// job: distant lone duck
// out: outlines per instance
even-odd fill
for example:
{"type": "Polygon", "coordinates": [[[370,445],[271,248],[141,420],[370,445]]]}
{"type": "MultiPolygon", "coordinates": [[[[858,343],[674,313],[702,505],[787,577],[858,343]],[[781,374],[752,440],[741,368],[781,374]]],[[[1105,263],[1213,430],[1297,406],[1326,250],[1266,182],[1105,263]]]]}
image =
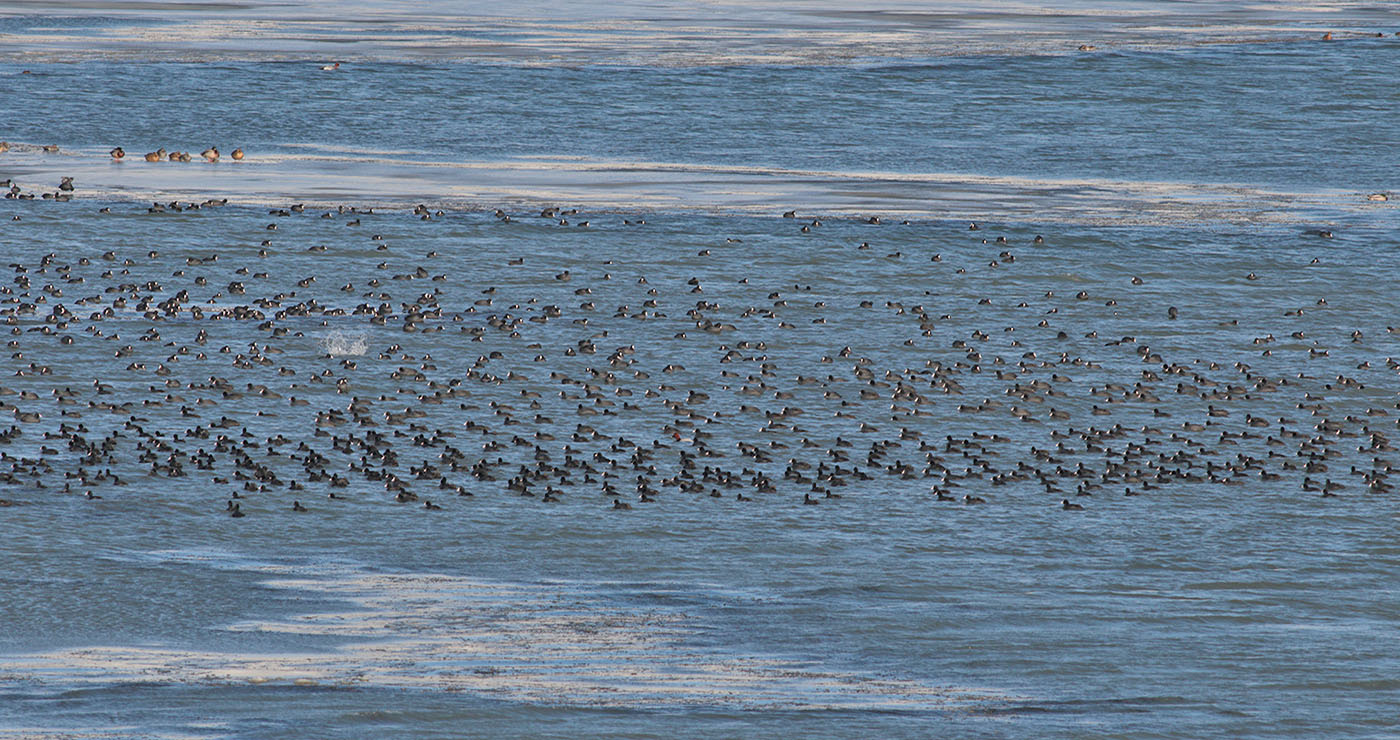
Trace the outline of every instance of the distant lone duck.
{"type": "Polygon", "coordinates": [[[1329,41],[1333,40],[1333,36],[1330,31],[1325,33],[1320,40],[1329,41]]]}
{"type": "Polygon", "coordinates": [[[813,499],[809,493],[804,495],[803,505],[817,505],[821,503],[818,499],[813,499]]]}
{"type": "Polygon", "coordinates": [[[45,153],[55,153],[59,152],[59,146],[55,145],[42,145],[41,150],[45,153]]]}
{"type": "Polygon", "coordinates": [[[219,158],[220,154],[216,147],[211,147],[201,152],[201,155],[204,159],[210,162],[216,162],[219,158]]]}
{"type": "Polygon", "coordinates": [[[973,504],[986,504],[985,498],[968,495],[964,495],[963,500],[964,504],[972,505],[973,504]]]}
{"type": "Polygon", "coordinates": [[[227,509],[232,518],[241,518],[247,515],[241,510],[241,505],[236,502],[230,501],[227,509]]]}
{"type": "Polygon", "coordinates": [[[232,159],[236,161],[240,161],[244,159],[244,151],[240,148],[235,148],[231,154],[232,159]]]}
{"type": "Polygon", "coordinates": [[[62,177],[59,187],[59,190],[64,191],[74,191],[73,177],[62,177]]]}
{"type": "Polygon", "coordinates": [[[618,499],[615,498],[613,502],[613,510],[629,510],[633,507],[628,503],[622,502],[618,499]]]}
{"type": "Polygon", "coordinates": [[[1078,47],[1078,51],[1094,51],[1097,47],[1093,45],[1089,44],[1083,44],[1078,47]]]}
{"type": "Polygon", "coordinates": [[[1062,499],[1062,509],[1070,511],[1080,511],[1085,510],[1083,506],[1079,504],[1069,502],[1067,499],[1062,499]]]}
{"type": "Polygon", "coordinates": [[[9,143],[5,141],[0,141],[0,153],[4,153],[9,151],[10,147],[9,143]]]}
{"type": "Polygon", "coordinates": [[[110,156],[115,160],[122,160],[125,156],[125,152],[122,147],[116,147],[109,152],[110,156]]]}
{"type": "Polygon", "coordinates": [[[336,71],[340,66],[340,62],[336,62],[328,65],[321,66],[320,69],[323,71],[336,71]]]}
{"type": "Polygon", "coordinates": [[[297,512],[307,512],[308,509],[298,501],[294,499],[292,506],[292,511],[297,512]]]}
{"type": "Polygon", "coordinates": [[[149,162],[158,162],[164,159],[166,155],[166,151],[163,147],[156,151],[147,153],[144,155],[144,159],[149,162]]]}
{"type": "Polygon", "coordinates": [[[1367,196],[1367,201],[1378,202],[1384,202],[1388,201],[1388,194],[1384,193],[1374,193],[1367,196]]]}

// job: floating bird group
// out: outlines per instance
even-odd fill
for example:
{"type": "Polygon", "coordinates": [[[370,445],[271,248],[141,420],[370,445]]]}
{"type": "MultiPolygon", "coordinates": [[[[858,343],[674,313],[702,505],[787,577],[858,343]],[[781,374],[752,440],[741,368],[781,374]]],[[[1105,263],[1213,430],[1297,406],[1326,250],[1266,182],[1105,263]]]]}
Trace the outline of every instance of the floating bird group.
{"type": "MultiPolygon", "coordinates": [[[[167,152],[163,147],[147,153],[142,157],[148,162],[159,162],[163,161],[180,162],[189,162],[194,159],[189,152],[175,151],[167,152]]],[[[211,163],[218,162],[221,156],[217,147],[210,146],[199,154],[206,161],[211,163]]],[[[115,147],[110,153],[113,160],[122,160],[127,155],[122,147],[115,147]]],[[[244,151],[240,148],[235,148],[230,154],[230,158],[237,161],[243,160],[245,156],[244,151]]]]}
{"type": "MultiPolygon", "coordinates": [[[[409,507],[430,513],[468,510],[484,497],[621,512],[670,506],[816,506],[813,516],[846,506],[926,507],[972,511],[1025,505],[1094,515],[1107,497],[1123,504],[1242,495],[1360,499],[1393,493],[1396,329],[1357,323],[1342,296],[1316,296],[1302,305],[1260,293],[1268,315],[1196,316],[1186,298],[1154,289],[1154,274],[1140,266],[1066,289],[1037,264],[1072,259],[1071,247],[1041,235],[993,233],[995,225],[919,226],[929,235],[913,242],[890,231],[915,225],[867,217],[767,220],[764,234],[667,237],[703,241],[695,256],[639,257],[628,246],[649,220],[550,207],[537,214],[450,212],[425,205],[394,212],[351,205],[319,210],[302,202],[268,210],[220,208],[224,201],[160,203],[113,219],[119,205],[80,218],[100,219],[106,241],[82,247],[32,232],[8,239],[13,280],[0,287],[0,329],[8,330],[11,377],[0,387],[0,485],[6,502],[44,504],[70,495],[100,507],[168,491],[210,498],[210,511],[234,518],[272,515],[331,516],[348,506],[409,507]],[[510,252],[509,247],[445,254],[440,228],[489,234],[524,251],[563,227],[594,241],[586,252],[510,252]],[[217,221],[239,244],[194,241],[176,247],[115,246],[141,243],[146,231],[180,229],[193,210],[217,221]],[[1127,316],[1163,315],[1218,339],[1199,344],[1116,332],[1127,316]],[[806,249],[823,239],[824,258],[843,270],[812,271],[806,249]],[[859,270],[864,284],[892,286],[885,294],[851,290],[840,275],[859,270]]],[[[1262,266],[1235,277],[1239,286],[1269,286],[1276,279],[1262,266]]]]}

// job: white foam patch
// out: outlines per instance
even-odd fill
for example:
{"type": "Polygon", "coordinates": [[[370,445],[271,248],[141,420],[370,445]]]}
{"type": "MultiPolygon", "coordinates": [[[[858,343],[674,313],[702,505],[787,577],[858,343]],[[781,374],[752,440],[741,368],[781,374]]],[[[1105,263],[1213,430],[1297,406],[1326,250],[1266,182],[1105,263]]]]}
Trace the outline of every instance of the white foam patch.
{"type": "Polygon", "coordinates": [[[368,686],[471,693],[508,700],[568,705],[620,707],[714,706],[745,710],[973,711],[1010,700],[1002,693],[859,674],[781,658],[740,654],[695,645],[702,621],[682,610],[621,607],[562,586],[489,583],[441,574],[375,574],[349,569],[327,576],[289,569],[266,585],[352,603],[352,609],[302,615],[279,620],[238,622],[225,628],[235,632],[269,632],[349,640],[344,646],[329,652],[254,654],[131,646],[99,646],[0,659],[0,679],[79,685],[121,683],[318,685],[340,687],[368,686]]]}

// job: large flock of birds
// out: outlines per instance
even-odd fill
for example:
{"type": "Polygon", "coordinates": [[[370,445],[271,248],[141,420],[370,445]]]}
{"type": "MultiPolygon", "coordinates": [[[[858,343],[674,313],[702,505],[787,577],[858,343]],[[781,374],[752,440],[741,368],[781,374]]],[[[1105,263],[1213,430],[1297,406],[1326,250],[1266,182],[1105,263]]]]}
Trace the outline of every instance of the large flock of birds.
{"type": "MultiPolygon", "coordinates": [[[[1173,496],[1238,486],[1270,494],[1342,498],[1392,494],[1396,391],[1360,378],[1396,378],[1395,327],[1357,327],[1329,333],[1325,295],[1273,312],[1273,327],[1228,352],[1166,340],[1182,311],[1133,298],[1147,280],[1126,272],[1072,291],[1006,278],[1062,244],[967,224],[947,228],[948,239],[971,245],[955,266],[934,250],[880,250],[880,218],[849,219],[839,259],[803,253],[804,246],[758,247],[748,268],[743,238],[695,236],[693,252],[670,247],[624,259],[608,240],[651,228],[646,218],[555,208],[509,214],[290,205],[263,212],[209,200],[93,208],[90,240],[59,243],[25,227],[82,205],[12,205],[0,232],[13,277],[0,289],[0,318],[9,357],[0,408],[12,421],[0,433],[0,506],[40,505],[59,497],[149,496],[184,479],[212,512],[232,517],[327,514],[356,503],[450,511],[483,496],[516,497],[524,504],[604,506],[619,510],[671,505],[854,505],[889,493],[926,498],[929,506],[1040,504],[1082,512],[1104,497],[1173,496]],[[524,254],[485,252],[426,231],[455,224],[477,228],[590,231],[585,249],[568,240],[524,254]],[[841,280],[858,260],[905,265],[883,298],[841,280]],[[1166,329],[1157,341],[1107,334],[1116,317],[1152,310],[1147,322],[1166,329]],[[179,249],[142,247],[146,230],[187,228],[203,223],[179,249]],[[1252,368],[1250,356],[1266,357],[1273,374],[1252,368]],[[483,284],[486,275],[510,277],[508,284],[483,284]],[[331,241],[323,223],[345,228],[331,241]],[[955,278],[962,290],[937,289],[955,278]]],[[[822,234],[824,222],[790,212],[761,221],[784,244],[822,234]]],[[[1237,317],[1211,317],[1222,336],[1243,332],[1237,317]]],[[[66,178],[52,194],[69,196],[75,184],[66,178]]],[[[7,180],[13,200],[26,192],[7,180]]]]}

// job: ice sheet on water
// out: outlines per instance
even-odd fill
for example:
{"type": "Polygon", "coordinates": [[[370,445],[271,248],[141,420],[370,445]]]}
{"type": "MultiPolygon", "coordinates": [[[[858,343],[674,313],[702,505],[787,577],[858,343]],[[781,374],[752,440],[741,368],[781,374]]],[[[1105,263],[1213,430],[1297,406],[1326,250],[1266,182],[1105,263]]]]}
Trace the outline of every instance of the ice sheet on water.
{"type": "Polygon", "coordinates": [[[332,637],[349,641],[333,651],[271,654],[206,651],[152,646],[98,646],[0,659],[0,676],[62,684],[151,682],[355,686],[470,692],[509,700],[583,706],[644,707],[712,706],[739,709],[918,711],[970,712],[1007,701],[1003,693],[851,672],[778,656],[751,655],[698,646],[693,636],[705,627],[703,618],[677,607],[621,605],[573,584],[496,583],[437,573],[373,573],[351,568],[281,566],[263,585],[350,603],[351,609],[241,622],[223,627],[234,632],[273,632],[317,638],[332,637]]]}

